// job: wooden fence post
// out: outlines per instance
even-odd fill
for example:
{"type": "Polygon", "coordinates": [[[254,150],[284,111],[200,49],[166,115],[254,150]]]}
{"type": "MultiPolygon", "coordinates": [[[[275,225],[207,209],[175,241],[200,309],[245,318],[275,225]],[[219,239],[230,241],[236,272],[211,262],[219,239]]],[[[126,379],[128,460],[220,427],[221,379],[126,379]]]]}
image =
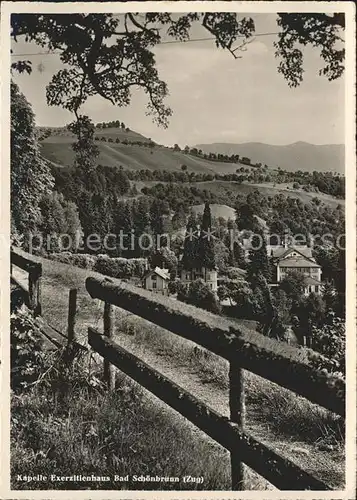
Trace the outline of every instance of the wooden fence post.
{"type": "MultiPolygon", "coordinates": [[[[112,304],[105,302],[104,305],[104,315],[103,319],[104,325],[104,335],[109,339],[113,339],[114,325],[114,307],[112,304]]],[[[108,361],[104,358],[104,379],[107,384],[109,390],[115,389],[115,367],[108,361]]]]}
{"type": "MultiPolygon", "coordinates": [[[[230,364],[229,375],[229,394],[230,416],[230,420],[238,425],[242,430],[245,422],[245,400],[244,377],[244,373],[240,366],[231,360],[230,364]]],[[[244,490],[244,469],[243,458],[241,450],[238,449],[231,452],[231,467],[232,489],[241,491],[244,490]]]]}
{"type": "Polygon", "coordinates": [[[41,315],[41,270],[37,267],[33,267],[35,268],[29,270],[28,279],[29,300],[30,308],[33,312],[35,316],[41,315]]]}
{"type": "Polygon", "coordinates": [[[68,346],[73,346],[74,342],[76,341],[75,324],[76,317],[77,299],[77,289],[70,289],[69,294],[68,320],[67,337],[68,335],[68,346]]]}

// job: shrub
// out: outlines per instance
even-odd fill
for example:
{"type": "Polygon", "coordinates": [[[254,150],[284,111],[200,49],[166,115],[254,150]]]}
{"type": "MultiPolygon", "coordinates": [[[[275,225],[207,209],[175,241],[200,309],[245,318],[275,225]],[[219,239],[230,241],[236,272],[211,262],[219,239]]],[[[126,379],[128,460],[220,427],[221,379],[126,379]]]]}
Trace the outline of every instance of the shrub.
{"type": "Polygon", "coordinates": [[[12,314],[10,320],[11,350],[11,388],[16,391],[26,388],[34,383],[45,369],[46,363],[46,357],[42,349],[43,345],[43,339],[38,327],[35,325],[33,316],[28,310],[23,307],[12,314]]]}
{"type": "Polygon", "coordinates": [[[87,254],[73,254],[70,252],[60,252],[58,253],[51,253],[48,257],[54,260],[67,264],[76,266],[85,269],[93,269],[96,260],[95,256],[87,254]]]}
{"type": "Polygon", "coordinates": [[[215,314],[221,314],[221,307],[218,299],[215,294],[203,280],[199,279],[191,283],[188,288],[184,287],[179,287],[178,292],[177,298],[183,302],[194,305],[201,308],[214,313],[215,314]]]}
{"type": "Polygon", "coordinates": [[[54,260],[67,264],[72,264],[73,253],[67,251],[65,252],[55,252],[48,255],[48,258],[52,259],[50,260],[54,260]]]}
{"type": "Polygon", "coordinates": [[[90,255],[86,254],[73,254],[72,257],[72,264],[81,268],[88,269],[93,269],[96,260],[95,256],[90,255]]]}
{"type": "Polygon", "coordinates": [[[105,255],[99,255],[97,258],[93,269],[97,272],[104,274],[111,277],[123,279],[123,278],[140,277],[144,275],[146,268],[146,259],[139,259],[111,258],[105,255]]]}
{"type": "Polygon", "coordinates": [[[181,282],[179,279],[175,279],[168,282],[168,289],[170,294],[174,294],[178,293],[178,290],[181,282]]]}
{"type": "Polygon", "coordinates": [[[326,319],[326,324],[320,327],[316,326],[312,326],[312,348],[316,351],[327,357],[330,360],[333,367],[329,369],[322,365],[315,366],[319,369],[327,369],[330,371],[344,375],[345,373],[345,356],[346,328],[345,321],[339,317],[335,317],[331,311],[326,319]]]}

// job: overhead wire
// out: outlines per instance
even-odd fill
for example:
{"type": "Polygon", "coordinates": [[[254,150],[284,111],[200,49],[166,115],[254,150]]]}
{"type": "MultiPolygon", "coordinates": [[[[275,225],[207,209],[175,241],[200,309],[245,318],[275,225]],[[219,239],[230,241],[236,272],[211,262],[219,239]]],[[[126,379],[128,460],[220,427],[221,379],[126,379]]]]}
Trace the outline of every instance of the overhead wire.
{"type": "MultiPolygon", "coordinates": [[[[214,37],[206,37],[204,38],[193,39],[185,40],[173,40],[160,42],[158,45],[175,44],[181,44],[192,43],[208,41],[213,41],[217,39],[214,37]]],[[[40,56],[56,55],[60,55],[62,52],[32,52],[34,53],[29,53],[11,54],[11,56],[16,57],[35,56],[42,55],[40,56]]],[[[280,32],[268,32],[266,33],[257,33],[253,35],[253,37],[266,36],[276,35],[280,32]]],[[[242,36],[239,38],[243,38],[242,36]]]]}

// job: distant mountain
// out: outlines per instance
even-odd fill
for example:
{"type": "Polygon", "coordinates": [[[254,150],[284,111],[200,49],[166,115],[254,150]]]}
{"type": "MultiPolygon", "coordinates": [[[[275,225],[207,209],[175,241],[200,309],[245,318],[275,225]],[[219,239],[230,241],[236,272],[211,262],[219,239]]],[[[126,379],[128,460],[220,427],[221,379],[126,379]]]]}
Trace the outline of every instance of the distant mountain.
{"type": "Polygon", "coordinates": [[[236,154],[250,158],[253,163],[259,162],[273,168],[281,168],[288,171],[295,171],[299,170],[312,171],[332,171],[344,173],[344,164],[345,158],[344,145],[340,144],[322,145],[314,145],[304,142],[298,142],[288,145],[280,146],[264,144],[264,143],[251,142],[242,144],[222,143],[204,144],[196,145],[197,149],[201,149],[206,153],[212,153],[229,155],[236,154]]]}

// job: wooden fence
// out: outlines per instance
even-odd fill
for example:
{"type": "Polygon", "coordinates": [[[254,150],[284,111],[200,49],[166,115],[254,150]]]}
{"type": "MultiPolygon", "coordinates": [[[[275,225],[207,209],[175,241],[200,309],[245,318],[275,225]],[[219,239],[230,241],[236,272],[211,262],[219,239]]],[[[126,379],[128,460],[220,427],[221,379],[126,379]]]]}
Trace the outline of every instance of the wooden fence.
{"type": "Polygon", "coordinates": [[[15,288],[15,293],[20,293],[20,302],[23,303],[32,310],[35,317],[35,324],[48,344],[57,348],[72,347],[74,352],[79,349],[86,350],[86,347],[78,343],[75,332],[75,323],[77,308],[77,289],[73,289],[69,290],[68,316],[67,331],[64,333],[44,320],[41,315],[42,310],[41,297],[42,264],[35,261],[18,253],[14,250],[11,250],[10,258],[11,266],[11,281],[15,288]],[[28,272],[28,288],[25,288],[13,275],[13,265],[28,272]]]}
{"type": "Polygon", "coordinates": [[[94,328],[88,328],[88,342],[91,347],[104,358],[104,374],[109,390],[115,388],[115,376],[114,367],[118,368],[189,420],[228,450],[231,454],[232,490],[244,490],[244,463],[250,467],[278,488],[285,490],[331,490],[332,488],[254,438],[244,430],[245,408],[244,370],[250,371],[282,386],[342,416],[345,414],[345,385],[342,379],[316,370],[307,362],[301,361],[298,349],[270,339],[244,328],[240,329],[233,328],[226,320],[181,303],[134,288],[126,284],[117,285],[107,280],[102,281],[91,277],[86,280],[86,288],[91,297],[104,301],[104,336],[94,328]],[[114,325],[113,306],[118,306],[198,344],[229,361],[229,395],[230,419],[226,418],[209,408],[205,404],[113,341],[114,325]]]}
{"type": "Polygon", "coordinates": [[[21,289],[26,305],[32,310],[35,316],[41,315],[41,289],[42,267],[41,263],[36,262],[21,255],[12,250],[10,255],[11,269],[11,279],[18,289],[21,289]],[[28,275],[28,289],[24,288],[13,276],[13,266],[16,266],[23,270],[27,271],[28,275]]]}
{"type": "MultiPolygon", "coordinates": [[[[91,297],[104,301],[104,336],[94,328],[88,328],[88,344],[104,359],[104,377],[110,390],[115,389],[115,366],[193,423],[231,453],[232,490],[244,490],[244,463],[250,467],[278,488],[284,490],[332,490],[330,486],[311,475],[289,460],[281,456],[245,431],[245,402],[244,369],[280,385],[341,416],[345,416],[345,385],[342,379],[314,369],[308,361],[302,361],[299,356],[300,350],[265,337],[244,327],[236,328],[230,321],[195,308],[123,283],[118,285],[108,279],[102,280],[91,277],[86,280],[86,288],[91,297]],[[229,396],[230,418],[224,417],[172,381],[114,342],[114,305],[124,309],[197,344],[227,360],[229,364],[229,396]]],[[[57,347],[69,346],[84,347],[78,344],[75,335],[75,322],[77,289],[70,290],[69,299],[67,336],[44,322],[41,316],[41,287],[42,265],[11,250],[11,267],[16,266],[28,272],[28,291],[11,276],[12,281],[23,291],[27,304],[38,318],[40,331],[57,347]]],[[[320,356],[316,353],[312,355],[317,361],[320,356]]]]}

